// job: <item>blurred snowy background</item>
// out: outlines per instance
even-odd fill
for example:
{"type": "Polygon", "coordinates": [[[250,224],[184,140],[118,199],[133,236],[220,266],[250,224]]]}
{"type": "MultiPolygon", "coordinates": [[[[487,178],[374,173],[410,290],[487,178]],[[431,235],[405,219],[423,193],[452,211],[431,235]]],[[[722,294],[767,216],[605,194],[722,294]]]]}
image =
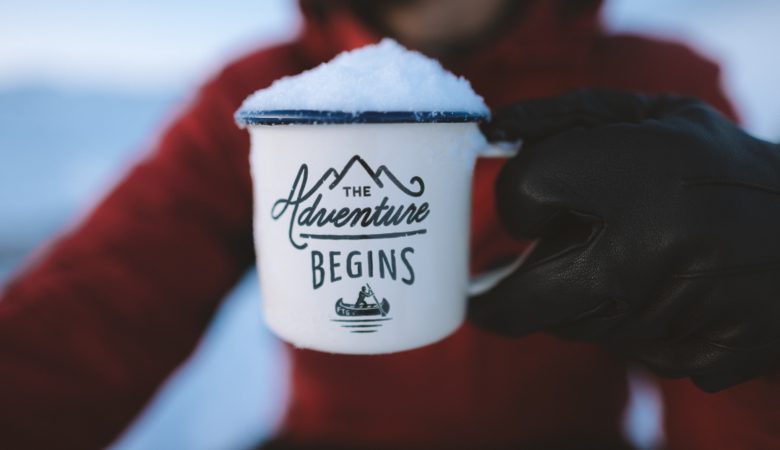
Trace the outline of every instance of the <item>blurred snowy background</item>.
{"type": "MultiPolygon", "coordinates": [[[[138,155],[148,147],[188,94],[222,63],[246,50],[292,36],[300,25],[295,0],[225,0],[221,2],[118,0],[112,2],[36,0],[1,0],[0,5],[0,282],[12,272],[29,252],[63,227],[73,223],[138,155]]],[[[259,313],[257,284],[250,273],[225,302],[197,353],[172,377],[144,413],[114,447],[123,450],[178,448],[211,450],[248,448],[272,430],[284,405],[286,362],[279,344],[263,327],[259,313]]],[[[723,64],[726,85],[750,131],[774,141],[780,139],[780,94],[776,80],[780,78],[780,57],[773,46],[780,41],[780,3],[775,0],[607,0],[605,19],[612,30],[637,32],[683,40],[723,64]]],[[[647,448],[657,439],[658,405],[647,386],[639,382],[626,426],[636,441],[647,448]]]]}

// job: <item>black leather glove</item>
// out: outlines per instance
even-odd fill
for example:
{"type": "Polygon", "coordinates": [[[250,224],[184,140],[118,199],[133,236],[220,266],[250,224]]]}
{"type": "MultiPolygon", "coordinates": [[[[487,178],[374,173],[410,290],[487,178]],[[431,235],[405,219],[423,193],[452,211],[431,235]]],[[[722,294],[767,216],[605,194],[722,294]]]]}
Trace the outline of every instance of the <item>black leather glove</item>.
{"type": "Polygon", "coordinates": [[[775,369],[780,357],[780,147],[750,136],[704,103],[688,98],[646,96],[612,92],[582,91],[555,98],[518,103],[499,112],[482,128],[489,140],[524,140],[524,149],[503,168],[496,185],[498,213],[506,227],[518,237],[538,239],[538,245],[524,265],[487,294],[471,301],[471,319],[478,325],[507,335],[521,335],[540,330],[552,331],[568,338],[601,342],[667,377],[690,377],[702,390],[717,391],[775,369]]]}

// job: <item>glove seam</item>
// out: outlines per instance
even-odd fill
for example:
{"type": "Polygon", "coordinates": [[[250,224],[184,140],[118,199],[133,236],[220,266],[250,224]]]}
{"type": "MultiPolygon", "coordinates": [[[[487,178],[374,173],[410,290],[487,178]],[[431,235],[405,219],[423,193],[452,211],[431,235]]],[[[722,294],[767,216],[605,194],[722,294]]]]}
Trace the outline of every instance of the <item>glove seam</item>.
{"type": "Polygon", "coordinates": [[[720,186],[740,188],[758,191],[774,195],[780,195],[780,189],[760,184],[738,181],[714,178],[687,178],[682,180],[684,188],[711,187],[716,187],[720,186]]]}
{"type": "Polygon", "coordinates": [[[772,261],[774,262],[759,263],[750,265],[738,266],[692,272],[687,272],[673,275],[673,279],[694,279],[727,276],[736,276],[772,270],[780,270],[780,261],[772,261]]]}

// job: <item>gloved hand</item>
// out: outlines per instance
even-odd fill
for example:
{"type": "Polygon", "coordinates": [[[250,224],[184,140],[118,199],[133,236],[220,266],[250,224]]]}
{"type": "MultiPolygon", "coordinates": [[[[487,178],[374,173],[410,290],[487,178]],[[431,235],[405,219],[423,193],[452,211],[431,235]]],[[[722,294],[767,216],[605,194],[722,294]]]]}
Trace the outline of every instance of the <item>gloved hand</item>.
{"type": "Polygon", "coordinates": [[[539,240],[527,262],[490,292],[471,301],[471,319],[479,326],[508,335],[521,335],[540,330],[551,331],[568,338],[601,342],[667,377],[690,377],[702,389],[714,392],[776,369],[780,354],[780,147],[750,136],[701,101],[675,97],[654,97],[613,92],[581,91],[555,98],[518,103],[499,112],[482,128],[489,140],[524,140],[524,149],[501,170],[496,187],[498,214],[507,228],[518,237],[539,240]]]}

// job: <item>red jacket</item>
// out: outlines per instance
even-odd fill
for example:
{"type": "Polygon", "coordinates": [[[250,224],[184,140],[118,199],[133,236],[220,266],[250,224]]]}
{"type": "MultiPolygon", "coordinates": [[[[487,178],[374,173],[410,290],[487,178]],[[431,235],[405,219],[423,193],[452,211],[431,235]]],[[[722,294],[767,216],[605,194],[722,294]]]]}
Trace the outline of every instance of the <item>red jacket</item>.
{"type": "MultiPolygon", "coordinates": [[[[37,255],[37,259],[6,288],[0,303],[0,448],[98,448],[111,442],[150,398],[159,384],[190,354],[224,295],[253,262],[247,133],[233,125],[233,113],[248,94],[282,76],[309,68],[343,51],[378,39],[336,1],[319,11],[308,7],[304,34],[294,42],[256,52],[231,64],[206,86],[160,140],[154,152],[132,170],[84,221],[37,255]]],[[[608,448],[621,442],[620,422],[626,399],[625,366],[594,345],[564,342],[543,333],[513,340],[487,334],[465,324],[453,337],[422,349],[384,356],[344,356],[292,349],[292,396],[279,438],[293,444],[323,443],[372,447],[463,448],[608,448]]],[[[467,77],[492,106],[594,86],[653,92],[679,92],[700,97],[731,113],[718,86],[718,68],[681,46],[626,36],[605,36],[592,9],[574,15],[557,8],[561,0],[531,0],[529,9],[501,34],[478,51],[444,62],[450,69],[467,77]]],[[[780,385],[762,378],[715,395],[702,394],[687,381],[665,381],[668,445],[676,449],[780,448],[780,385]]],[[[475,174],[471,267],[476,271],[506,259],[524,245],[507,237],[495,217],[491,184],[502,162],[480,160],[475,174]]]]}

